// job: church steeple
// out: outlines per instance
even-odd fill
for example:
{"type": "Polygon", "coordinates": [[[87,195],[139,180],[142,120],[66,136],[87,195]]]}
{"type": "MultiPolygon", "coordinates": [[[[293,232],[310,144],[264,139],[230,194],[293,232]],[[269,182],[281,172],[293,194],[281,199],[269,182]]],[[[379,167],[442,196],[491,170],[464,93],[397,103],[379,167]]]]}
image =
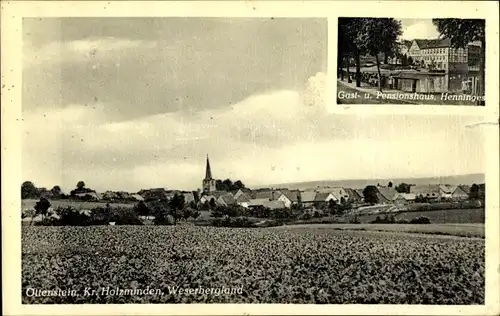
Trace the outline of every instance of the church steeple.
{"type": "Polygon", "coordinates": [[[209,159],[208,155],[207,154],[206,165],[206,173],[205,178],[206,180],[210,180],[212,179],[212,175],[209,159]]]}
{"type": "Polygon", "coordinates": [[[203,192],[207,194],[216,191],[216,180],[212,178],[212,172],[208,156],[207,154],[206,163],[206,168],[205,177],[202,182],[203,192]]]}

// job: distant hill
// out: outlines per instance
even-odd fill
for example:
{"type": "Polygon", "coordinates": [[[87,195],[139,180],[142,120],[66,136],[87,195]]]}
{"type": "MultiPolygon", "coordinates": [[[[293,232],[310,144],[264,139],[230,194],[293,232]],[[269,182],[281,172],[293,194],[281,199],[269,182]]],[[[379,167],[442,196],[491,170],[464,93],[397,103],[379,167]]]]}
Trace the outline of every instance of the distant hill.
{"type": "Polygon", "coordinates": [[[385,186],[391,181],[395,186],[401,183],[405,183],[418,185],[433,184],[446,184],[457,185],[462,184],[485,183],[485,174],[468,174],[466,175],[446,176],[438,177],[416,178],[383,179],[364,179],[342,180],[326,180],[303,182],[275,184],[266,186],[264,185],[258,187],[268,187],[281,188],[279,187],[294,189],[314,189],[318,187],[329,186],[333,186],[362,189],[368,185],[375,185],[379,184],[385,186]]]}

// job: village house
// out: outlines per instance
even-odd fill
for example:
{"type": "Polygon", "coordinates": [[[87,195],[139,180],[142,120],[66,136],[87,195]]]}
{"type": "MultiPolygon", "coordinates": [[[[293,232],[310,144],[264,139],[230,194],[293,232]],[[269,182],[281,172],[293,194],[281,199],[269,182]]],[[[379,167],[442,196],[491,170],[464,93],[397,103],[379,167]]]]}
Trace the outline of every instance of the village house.
{"type": "Polygon", "coordinates": [[[273,198],[273,191],[275,190],[268,188],[258,188],[260,189],[252,190],[251,195],[252,199],[265,199],[272,200],[273,198]]]}
{"type": "Polygon", "coordinates": [[[239,195],[235,200],[236,200],[236,204],[245,207],[246,209],[249,205],[251,198],[249,195],[244,193],[244,194],[239,195]]]}
{"type": "Polygon", "coordinates": [[[405,55],[408,57],[408,51],[412,44],[412,41],[407,40],[403,40],[403,41],[396,43],[397,52],[398,53],[391,57],[389,55],[387,59],[389,64],[391,64],[402,65],[403,63],[402,56],[405,55]]]}
{"type": "MultiPolygon", "coordinates": [[[[144,199],[145,201],[158,200],[163,200],[168,198],[168,193],[166,189],[164,188],[152,188],[150,189],[146,189],[140,190],[137,194],[141,195],[144,199]]],[[[115,196],[118,197],[117,193],[115,196]]]]}
{"type": "Polygon", "coordinates": [[[424,198],[428,200],[429,201],[439,201],[441,198],[441,190],[439,185],[417,185],[415,186],[411,186],[410,189],[410,193],[415,194],[416,198],[424,198]]]}
{"type": "Polygon", "coordinates": [[[252,192],[252,190],[245,188],[241,188],[237,190],[234,190],[231,192],[233,195],[235,199],[237,199],[241,196],[244,195],[251,196],[252,192]]]}
{"type": "Polygon", "coordinates": [[[396,204],[405,205],[410,204],[415,202],[415,198],[416,198],[415,194],[409,193],[398,193],[394,199],[393,200],[394,203],[396,204]]]}
{"type": "Polygon", "coordinates": [[[318,192],[315,197],[314,205],[316,209],[321,209],[327,206],[330,202],[331,201],[338,202],[338,200],[332,193],[328,192],[318,192]]]}
{"type": "Polygon", "coordinates": [[[298,204],[300,201],[300,191],[293,190],[284,190],[280,189],[277,195],[279,197],[275,200],[281,201],[283,202],[286,208],[290,208],[294,205],[298,204]]]}
{"type": "Polygon", "coordinates": [[[202,195],[201,199],[200,197],[200,202],[201,204],[210,203],[211,199],[212,200],[214,201],[214,204],[217,200],[219,198],[213,195],[202,195]]]}
{"type": "Polygon", "coordinates": [[[216,203],[219,206],[225,206],[223,207],[234,205],[236,204],[236,202],[232,194],[231,193],[227,193],[229,194],[222,195],[217,198],[216,203]]]}
{"type": "Polygon", "coordinates": [[[453,193],[457,187],[456,185],[452,185],[444,184],[439,186],[440,188],[441,199],[452,199],[453,197],[453,193]]]}
{"type": "Polygon", "coordinates": [[[265,198],[263,199],[251,199],[248,204],[248,208],[263,207],[271,209],[281,209],[286,208],[284,202],[277,200],[269,200],[265,198]]]}
{"type": "Polygon", "coordinates": [[[326,186],[328,187],[317,188],[316,191],[318,193],[330,193],[334,196],[336,201],[340,203],[348,201],[349,197],[349,195],[345,189],[341,187],[330,187],[326,186]]]}
{"type": "Polygon", "coordinates": [[[305,207],[311,207],[314,205],[315,199],[317,193],[314,191],[302,191],[304,192],[300,192],[301,200],[302,205],[305,207]]]}
{"type": "Polygon", "coordinates": [[[182,192],[182,194],[184,197],[185,204],[188,205],[193,202],[195,202],[195,197],[193,192],[182,192]]]}
{"type": "Polygon", "coordinates": [[[452,198],[458,200],[465,200],[469,198],[470,188],[470,186],[466,185],[458,185],[452,193],[452,198]]]}
{"type": "Polygon", "coordinates": [[[84,200],[93,201],[98,201],[99,199],[99,198],[98,194],[94,191],[90,191],[88,192],[74,193],[74,197],[84,200]]]}
{"type": "Polygon", "coordinates": [[[354,189],[354,190],[361,198],[361,202],[364,203],[364,192],[363,194],[364,189],[354,189]]]}
{"type": "Polygon", "coordinates": [[[360,193],[356,190],[351,188],[345,188],[345,190],[349,197],[347,201],[354,204],[358,204],[363,202],[363,196],[359,194],[360,193]]]}
{"type": "Polygon", "coordinates": [[[329,189],[330,190],[329,193],[330,193],[336,198],[338,202],[343,203],[343,202],[347,202],[349,198],[349,196],[345,189],[341,187],[334,187],[329,189]]]}
{"type": "Polygon", "coordinates": [[[377,186],[378,193],[377,194],[378,199],[380,204],[387,204],[394,203],[394,200],[398,197],[398,193],[393,187],[377,186]]]}
{"type": "Polygon", "coordinates": [[[132,194],[131,197],[133,199],[136,201],[144,201],[144,199],[141,195],[137,194],[132,194]]]}

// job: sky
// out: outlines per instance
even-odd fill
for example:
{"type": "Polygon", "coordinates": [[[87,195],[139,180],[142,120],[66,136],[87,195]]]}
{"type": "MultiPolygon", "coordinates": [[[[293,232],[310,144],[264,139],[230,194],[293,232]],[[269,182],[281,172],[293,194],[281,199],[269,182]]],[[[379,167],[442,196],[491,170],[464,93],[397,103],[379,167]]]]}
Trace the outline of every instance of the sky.
{"type": "Polygon", "coordinates": [[[37,19],[23,20],[23,114],[22,181],[34,181],[36,186],[49,188],[59,184],[67,193],[81,180],[96,191],[115,190],[135,191],[156,187],[190,190],[200,188],[208,153],[214,178],[240,180],[250,187],[301,181],[440,176],[484,172],[481,129],[465,127],[479,121],[478,117],[408,115],[332,114],[327,111],[325,99],[327,63],[327,24],[325,19],[304,19],[110,18],[37,19]]]}
{"type": "Polygon", "coordinates": [[[407,40],[420,39],[436,39],[440,37],[439,33],[436,28],[433,24],[431,19],[401,19],[402,27],[403,35],[402,33],[401,39],[407,40]]]}

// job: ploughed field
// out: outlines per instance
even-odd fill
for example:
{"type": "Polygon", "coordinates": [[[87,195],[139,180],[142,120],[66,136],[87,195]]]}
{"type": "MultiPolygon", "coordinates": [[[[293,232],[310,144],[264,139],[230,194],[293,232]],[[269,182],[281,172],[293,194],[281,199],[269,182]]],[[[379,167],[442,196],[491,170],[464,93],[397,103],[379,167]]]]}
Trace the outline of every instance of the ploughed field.
{"type": "Polygon", "coordinates": [[[485,248],[484,239],[412,234],[359,231],[342,231],[325,228],[303,227],[281,229],[263,228],[246,229],[185,226],[102,226],[80,227],[35,227],[22,227],[22,299],[23,303],[296,303],[477,304],[484,304],[484,286],[485,248]],[[172,289],[178,287],[194,289],[220,288],[239,288],[242,290],[216,294],[193,292],[173,294],[172,289]],[[33,290],[72,290],[72,295],[42,296],[33,290]],[[151,289],[146,296],[131,292],[110,291],[110,289],[151,289]],[[98,290],[109,289],[99,295],[86,295],[90,289],[98,290]]]}
{"type": "MultiPolygon", "coordinates": [[[[441,210],[419,211],[413,211],[389,214],[394,216],[396,220],[404,220],[411,221],[411,219],[418,217],[425,217],[429,218],[430,222],[434,224],[440,224],[444,223],[448,224],[457,223],[485,223],[485,208],[477,208],[475,209],[457,209],[441,210]]],[[[368,223],[376,219],[377,216],[382,217],[387,214],[374,214],[372,215],[362,215],[357,218],[363,223],[368,223]]]]}

